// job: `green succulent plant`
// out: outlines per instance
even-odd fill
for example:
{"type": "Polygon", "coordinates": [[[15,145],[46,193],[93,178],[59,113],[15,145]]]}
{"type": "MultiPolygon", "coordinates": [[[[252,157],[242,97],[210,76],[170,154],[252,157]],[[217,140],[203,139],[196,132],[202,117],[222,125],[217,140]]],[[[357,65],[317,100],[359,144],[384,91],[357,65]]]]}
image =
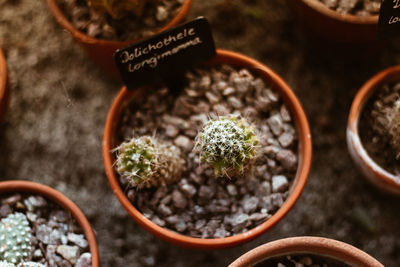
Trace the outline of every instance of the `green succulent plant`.
{"type": "Polygon", "coordinates": [[[118,173],[122,176],[128,179],[131,186],[134,186],[139,188],[157,186],[168,184],[180,179],[183,171],[185,162],[182,157],[180,149],[174,145],[162,142],[150,136],[145,136],[138,138],[133,138],[129,141],[123,143],[116,149],[117,153],[117,158],[116,165],[118,173]]]}
{"type": "Polygon", "coordinates": [[[92,8],[96,10],[106,12],[110,14],[114,19],[118,19],[123,17],[129,13],[133,13],[137,16],[141,16],[145,5],[149,1],[145,0],[87,0],[88,5],[92,8]]]}
{"type": "Polygon", "coordinates": [[[242,173],[245,168],[250,165],[257,153],[256,149],[259,142],[259,138],[256,134],[255,128],[251,125],[242,117],[230,114],[230,115],[218,117],[215,119],[211,119],[205,123],[202,129],[198,134],[196,138],[196,146],[194,146],[200,150],[201,161],[208,163],[213,166],[216,177],[224,175],[229,177],[233,175],[242,173]]]}
{"type": "Polygon", "coordinates": [[[0,222],[0,260],[8,262],[8,263],[17,264],[25,260],[29,257],[31,249],[31,229],[28,221],[25,215],[21,213],[13,213],[4,218],[0,222]]]}

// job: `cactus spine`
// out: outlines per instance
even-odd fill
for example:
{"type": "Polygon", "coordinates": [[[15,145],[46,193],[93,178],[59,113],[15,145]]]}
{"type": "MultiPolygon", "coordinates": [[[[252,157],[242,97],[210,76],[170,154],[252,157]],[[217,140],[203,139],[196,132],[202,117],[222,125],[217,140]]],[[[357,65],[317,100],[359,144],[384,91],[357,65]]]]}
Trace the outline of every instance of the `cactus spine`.
{"type": "Polygon", "coordinates": [[[6,261],[13,264],[17,264],[25,260],[29,257],[31,249],[31,229],[28,221],[25,215],[21,213],[14,213],[5,218],[0,221],[0,260],[6,261]]]}
{"type": "Polygon", "coordinates": [[[203,128],[196,137],[196,145],[195,147],[200,149],[200,153],[201,161],[208,163],[214,168],[215,175],[218,176],[225,175],[229,177],[238,173],[242,173],[245,168],[252,162],[256,155],[256,149],[259,142],[259,139],[255,132],[255,128],[248,123],[245,119],[235,115],[229,115],[216,118],[215,120],[211,119],[204,124],[203,128]]]}
{"type": "Polygon", "coordinates": [[[134,138],[127,142],[122,143],[116,150],[117,152],[117,159],[116,163],[118,173],[125,178],[127,178],[131,185],[139,188],[157,186],[168,184],[180,179],[182,173],[184,169],[184,165],[185,161],[182,159],[180,149],[176,146],[159,141],[152,137],[146,136],[138,138],[134,138]]]}
{"type": "Polygon", "coordinates": [[[109,13],[114,19],[119,19],[131,12],[138,16],[142,14],[144,7],[148,0],[122,0],[124,1],[118,0],[87,0],[88,5],[93,9],[109,13]]]}

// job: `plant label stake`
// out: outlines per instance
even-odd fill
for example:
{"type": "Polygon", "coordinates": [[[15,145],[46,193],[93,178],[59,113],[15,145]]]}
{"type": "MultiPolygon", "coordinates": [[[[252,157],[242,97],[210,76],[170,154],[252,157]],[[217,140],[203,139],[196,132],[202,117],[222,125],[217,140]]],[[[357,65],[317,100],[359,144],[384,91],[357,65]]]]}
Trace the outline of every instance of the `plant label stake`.
{"type": "Polygon", "coordinates": [[[162,81],[170,88],[172,92],[177,93],[184,87],[184,74],[187,69],[210,59],[216,55],[215,46],[208,21],[205,18],[201,17],[194,20],[178,26],[158,34],[150,38],[128,46],[118,50],[114,53],[114,59],[124,82],[129,90],[131,90],[144,85],[162,81]]]}
{"type": "Polygon", "coordinates": [[[383,39],[387,39],[391,37],[399,36],[398,34],[400,31],[400,0],[383,0],[381,7],[380,12],[378,27],[378,38],[383,39]]]}

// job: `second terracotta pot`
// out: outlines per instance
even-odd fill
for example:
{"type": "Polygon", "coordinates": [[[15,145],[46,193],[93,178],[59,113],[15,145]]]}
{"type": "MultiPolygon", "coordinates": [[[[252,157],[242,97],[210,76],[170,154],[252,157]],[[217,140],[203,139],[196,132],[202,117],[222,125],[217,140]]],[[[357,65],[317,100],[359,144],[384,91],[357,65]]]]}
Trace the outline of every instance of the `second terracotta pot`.
{"type": "MultiPolygon", "coordinates": [[[[59,6],[56,0],[47,0],[48,5],[53,15],[59,24],[65,29],[70,32],[73,37],[93,60],[96,63],[103,69],[114,77],[119,79],[119,73],[113,59],[114,52],[118,49],[139,41],[139,39],[124,41],[109,40],[94,38],[87,35],[75,28],[65,15],[59,6]]],[[[182,6],[173,19],[168,22],[162,27],[154,31],[154,34],[161,32],[177,25],[183,21],[189,11],[192,1],[193,0],[185,0],[182,5],[182,6]]]]}
{"type": "Polygon", "coordinates": [[[297,15],[306,28],[310,29],[314,33],[325,39],[335,41],[340,43],[357,44],[371,43],[376,41],[376,37],[378,21],[378,15],[368,16],[358,16],[347,14],[340,14],[340,13],[330,9],[318,0],[289,0],[291,4],[292,4],[297,15]]]}
{"type": "Polygon", "coordinates": [[[367,179],[379,188],[387,192],[400,195],[400,177],[393,174],[387,171],[380,166],[369,156],[362,143],[359,134],[359,121],[364,107],[367,102],[373,93],[383,85],[387,83],[396,82],[400,82],[400,66],[395,66],[382,71],[366,82],[361,88],[355,97],[352,104],[348,120],[347,131],[347,143],[350,154],[358,167],[367,179]]]}
{"type": "Polygon", "coordinates": [[[90,224],[81,210],[69,199],[66,196],[54,189],[45,185],[33,182],[18,180],[11,180],[7,181],[0,182],[0,194],[13,193],[24,193],[37,194],[42,196],[54,202],[59,205],[67,211],[71,213],[72,216],[81,227],[86,238],[88,242],[91,255],[91,260],[92,262],[91,267],[100,267],[98,248],[95,236],[92,228],[90,224]]]}
{"type": "Polygon", "coordinates": [[[233,262],[229,267],[249,267],[271,258],[283,256],[304,255],[304,254],[317,256],[335,260],[341,263],[345,263],[351,266],[364,267],[383,267],[383,265],[366,253],[348,244],[338,241],[326,238],[316,237],[296,237],[278,240],[260,246],[248,252],[233,262]]]}
{"type": "Polygon", "coordinates": [[[116,135],[120,120],[121,113],[133,98],[140,99],[146,92],[150,88],[144,88],[134,91],[128,91],[124,86],[116,98],[109,112],[105,127],[103,139],[103,157],[107,176],[113,191],[123,206],[134,220],[146,229],[158,237],[174,244],[186,247],[200,249],[215,249],[237,245],[249,241],[262,234],[272,227],[285,216],[294,205],[301,193],[305,185],[309,172],[311,161],[311,136],[307,120],[301,105],[292,91],[284,81],[276,74],[262,63],[240,54],[228,51],[218,50],[217,57],[207,64],[214,65],[226,64],[247,69],[262,79],[279,93],[283,100],[290,110],[293,115],[298,135],[299,144],[298,153],[298,166],[296,176],[290,190],[290,194],[281,208],[269,219],[260,225],[244,233],[225,238],[205,239],[191,237],[180,234],[159,226],[148,219],[138,210],[132,204],[126,196],[118,181],[117,175],[114,169],[114,164],[115,160],[112,150],[118,146],[116,135]]]}

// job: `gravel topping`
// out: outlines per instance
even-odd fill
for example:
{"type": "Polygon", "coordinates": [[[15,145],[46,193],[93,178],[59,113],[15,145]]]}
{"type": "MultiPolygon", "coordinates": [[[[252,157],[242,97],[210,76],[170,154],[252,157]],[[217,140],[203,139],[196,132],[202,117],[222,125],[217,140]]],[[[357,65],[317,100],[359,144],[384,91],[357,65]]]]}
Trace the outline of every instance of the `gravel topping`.
{"type": "Polygon", "coordinates": [[[331,9],[332,9],[342,14],[350,14],[360,16],[365,16],[378,15],[380,10],[381,0],[318,0],[321,2],[331,9]]]}
{"type": "Polygon", "coordinates": [[[155,31],[162,27],[175,16],[181,7],[184,0],[155,0],[149,1],[144,8],[142,16],[138,17],[134,15],[128,15],[120,19],[114,19],[108,14],[92,10],[88,6],[86,0],[57,0],[66,16],[74,26],[74,27],[92,37],[110,40],[118,40],[122,41],[139,39],[151,36],[155,31]]]}
{"type": "MultiPolygon", "coordinates": [[[[290,113],[274,89],[245,69],[238,70],[225,65],[217,68],[194,70],[186,74],[187,84],[183,91],[176,98],[169,94],[167,88],[162,88],[152,92],[139,105],[134,102],[124,111],[120,125],[119,136],[120,141],[144,135],[154,135],[158,138],[166,140],[181,148],[186,162],[186,168],[180,181],[164,187],[140,190],[133,188],[126,191],[134,206],[141,210],[146,217],[159,225],[189,236],[204,238],[217,238],[230,236],[248,231],[271,217],[283,204],[287,197],[297,169],[297,136],[290,113]],[[231,114],[239,114],[256,126],[260,140],[257,159],[254,164],[246,173],[246,177],[216,178],[213,169],[207,165],[200,164],[199,153],[194,148],[194,140],[197,132],[208,117],[231,114]]],[[[122,189],[127,187],[126,181],[120,179],[122,189]]]]}

